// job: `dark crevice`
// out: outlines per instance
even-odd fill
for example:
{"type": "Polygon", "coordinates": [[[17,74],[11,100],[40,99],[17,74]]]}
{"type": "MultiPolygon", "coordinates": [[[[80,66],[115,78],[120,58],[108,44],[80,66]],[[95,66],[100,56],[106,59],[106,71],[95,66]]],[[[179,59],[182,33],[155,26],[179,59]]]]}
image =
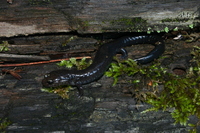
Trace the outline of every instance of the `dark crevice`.
{"type": "Polygon", "coordinates": [[[80,37],[91,37],[97,39],[111,39],[111,38],[113,39],[118,38],[124,36],[131,36],[148,35],[162,35],[166,34],[164,32],[162,33],[153,32],[150,34],[145,33],[147,32],[119,32],[121,33],[117,32],[111,32],[97,33],[93,33],[81,34],[76,31],[73,31],[69,32],[61,32],[45,33],[40,33],[25,35],[21,35],[9,37],[0,37],[0,40],[14,39],[21,38],[25,38],[39,36],[37,37],[44,36],[51,36],[68,35],[72,35],[80,37]]]}

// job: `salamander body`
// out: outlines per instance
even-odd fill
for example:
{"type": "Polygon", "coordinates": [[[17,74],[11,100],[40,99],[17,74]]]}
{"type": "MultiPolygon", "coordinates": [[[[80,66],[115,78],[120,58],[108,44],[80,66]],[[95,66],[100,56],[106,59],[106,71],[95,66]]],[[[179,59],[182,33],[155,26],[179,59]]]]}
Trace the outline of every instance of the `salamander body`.
{"type": "Polygon", "coordinates": [[[86,69],[80,70],[69,70],[65,69],[53,71],[46,75],[42,82],[43,86],[46,87],[55,87],[63,85],[68,85],[75,86],[78,88],[80,95],[82,95],[81,93],[82,85],[90,83],[100,78],[109,67],[111,63],[113,58],[117,53],[121,53],[123,58],[127,57],[127,53],[125,49],[122,48],[124,47],[139,44],[150,43],[155,45],[155,48],[147,54],[147,55],[140,58],[134,60],[141,64],[145,64],[150,62],[157,58],[164,52],[165,48],[164,42],[163,41],[160,37],[152,35],[147,36],[145,35],[143,36],[136,36],[132,37],[126,36],[128,37],[123,37],[114,41],[101,45],[97,51],[94,59],[92,64],[88,67],[86,69]],[[154,43],[159,42],[159,45],[154,43]]]}

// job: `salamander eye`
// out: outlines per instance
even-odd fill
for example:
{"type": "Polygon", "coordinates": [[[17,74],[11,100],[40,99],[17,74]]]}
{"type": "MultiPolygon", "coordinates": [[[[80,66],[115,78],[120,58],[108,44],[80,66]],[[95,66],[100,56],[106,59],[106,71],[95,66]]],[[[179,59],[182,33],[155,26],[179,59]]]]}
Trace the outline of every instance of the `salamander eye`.
{"type": "Polygon", "coordinates": [[[46,78],[50,76],[50,75],[51,74],[47,74],[43,76],[46,78]]]}
{"type": "Polygon", "coordinates": [[[53,80],[48,80],[47,83],[49,84],[53,84],[53,80]]]}

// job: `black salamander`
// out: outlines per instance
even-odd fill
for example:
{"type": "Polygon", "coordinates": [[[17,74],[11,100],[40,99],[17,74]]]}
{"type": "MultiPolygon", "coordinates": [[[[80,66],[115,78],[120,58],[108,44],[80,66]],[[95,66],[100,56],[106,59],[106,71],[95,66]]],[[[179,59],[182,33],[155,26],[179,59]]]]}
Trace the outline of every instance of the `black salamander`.
{"type": "Polygon", "coordinates": [[[155,45],[155,48],[147,54],[147,55],[140,58],[134,60],[141,64],[145,64],[150,62],[157,58],[164,52],[165,48],[164,42],[163,41],[160,37],[152,35],[147,36],[145,35],[143,36],[127,37],[123,37],[114,41],[101,45],[97,51],[94,59],[92,64],[87,68],[82,70],[68,70],[66,69],[53,71],[46,75],[45,74],[45,78],[42,81],[43,86],[46,87],[55,87],[63,85],[69,85],[78,87],[79,95],[83,95],[82,89],[82,85],[90,83],[100,78],[109,67],[111,63],[113,58],[117,53],[121,53],[123,58],[127,58],[127,53],[125,49],[122,48],[124,47],[139,44],[150,43],[155,45]],[[159,45],[154,43],[159,42],[159,45]]]}

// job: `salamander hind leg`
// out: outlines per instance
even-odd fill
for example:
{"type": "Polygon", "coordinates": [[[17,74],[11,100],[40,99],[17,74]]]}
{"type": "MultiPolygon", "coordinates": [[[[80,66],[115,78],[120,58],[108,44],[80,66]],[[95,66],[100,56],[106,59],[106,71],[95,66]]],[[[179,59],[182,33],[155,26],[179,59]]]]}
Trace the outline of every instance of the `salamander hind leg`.
{"type": "Polygon", "coordinates": [[[128,56],[128,52],[123,48],[120,49],[116,52],[122,54],[121,57],[122,59],[126,59],[128,56]]]}
{"type": "Polygon", "coordinates": [[[76,88],[77,86],[78,93],[78,97],[82,97],[84,94],[83,89],[81,85],[77,85],[76,88]]]}

